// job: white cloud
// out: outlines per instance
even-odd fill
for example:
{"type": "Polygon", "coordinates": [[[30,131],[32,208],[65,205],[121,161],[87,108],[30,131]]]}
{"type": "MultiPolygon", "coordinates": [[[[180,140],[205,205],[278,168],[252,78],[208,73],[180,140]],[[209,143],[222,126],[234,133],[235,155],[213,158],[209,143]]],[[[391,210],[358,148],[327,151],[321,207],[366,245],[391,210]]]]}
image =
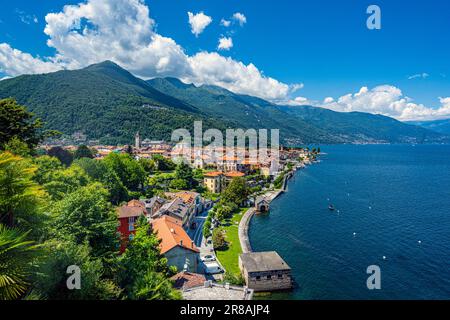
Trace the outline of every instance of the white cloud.
{"type": "Polygon", "coordinates": [[[177,77],[187,82],[202,84],[218,85],[236,93],[252,95],[271,100],[286,100],[295,85],[289,85],[267,76],[251,63],[245,64],[230,58],[226,58],[215,52],[200,52],[192,56],[187,55],[182,47],[172,39],[156,33],[154,20],[150,18],[150,10],[143,0],[88,0],[76,5],[65,5],[61,12],[50,13],[45,17],[46,25],[44,32],[49,38],[46,44],[55,49],[57,53],[52,57],[42,59],[12,48],[7,44],[0,44],[0,68],[6,75],[14,76],[26,73],[43,73],[63,69],[76,69],[106,60],[114,61],[137,76],[143,78],[164,77],[168,76],[177,77]]]}
{"type": "Polygon", "coordinates": [[[193,12],[188,12],[189,23],[191,27],[191,32],[197,37],[201,34],[208,25],[212,22],[212,18],[211,17],[206,15],[202,12],[195,14],[191,13],[193,12]]]}
{"type": "Polygon", "coordinates": [[[308,99],[309,98],[299,96],[291,100],[289,100],[283,103],[283,104],[291,106],[295,106],[310,105],[314,105],[317,103],[308,99]]]}
{"type": "Polygon", "coordinates": [[[240,26],[243,26],[247,21],[247,19],[245,15],[241,13],[237,12],[233,14],[232,18],[240,24],[240,26]]]}
{"type": "Polygon", "coordinates": [[[230,50],[233,46],[233,41],[231,37],[222,37],[219,39],[218,50],[230,50]]]}
{"type": "Polygon", "coordinates": [[[193,75],[189,77],[184,77],[185,82],[193,82],[197,84],[214,84],[225,88],[233,92],[251,95],[271,100],[276,100],[285,99],[291,91],[291,86],[278,81],[278,80],[265,76],[251,63],[247,65],[241,62],[232,59],[228,57],[224,57],[216,53],[200,52],[189,58],[189,63],[193,71],[193,75]]]}
{"type": "Polygon", "coordinates": [[[221,20],[220,24],[225,27],[229,27],[231,25],[231,21],[230,20],[222,19],[221,20]]]}
{"type": "Polygon", "coordinates": [[[0,43],[0,71],[10,76],[15,76],[23,74],[33,74],[46,73],[56,71],[61,69],[61,67],[51,62],[46,62],[34,57],[27,53],[21,52],[20,50],[14,49],[8,44],[4,43],[0,43]]]}
{"type": "Polygon", "coordinates": [[[408,77],[408,80],[411,80],[419,78],[425,79],[429,77],[429,74],[427,73],[418,73],[420,74],[415,74],[408,77]]]}
{"type": "Polygon", "coordinates": [[[314,105],[342,112],[354,112],[352,111],[366,112],[374,114],[380,114],[398,119],[403,121],[414,120],[432,120],[446,118],[450,117],[450,98],[440,98],[441,107],[435,109],[427,107],[422,104],[414,103],[412,99],[404,95],[400,89],[394,86],[388,85],[383,85],[370,89],[367,87],[363,87],[356,93],[352,94],[350,93],[340,97],[336,100],[330,97],[326,98],[323,103],[314,105]]]}

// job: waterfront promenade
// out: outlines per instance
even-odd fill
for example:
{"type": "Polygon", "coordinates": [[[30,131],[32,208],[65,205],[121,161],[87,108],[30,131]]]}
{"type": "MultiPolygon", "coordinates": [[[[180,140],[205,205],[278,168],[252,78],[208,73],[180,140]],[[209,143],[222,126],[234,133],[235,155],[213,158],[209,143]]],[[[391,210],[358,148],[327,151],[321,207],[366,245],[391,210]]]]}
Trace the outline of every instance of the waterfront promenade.
{"type": "MultiPolygon", "coordinates": [[[[249,226],[250,222],[256,211],[255,208],[249,208],[244,214],[239,224],[238,232],[239,238],[243,253],[247,253],[252,252],[252,250],[248,234],[249,226]]],[[[277,198],[280,194],[284,192],[284,189],[274,191],[270,191],[263,196],[270,202],[277,198]]]]}

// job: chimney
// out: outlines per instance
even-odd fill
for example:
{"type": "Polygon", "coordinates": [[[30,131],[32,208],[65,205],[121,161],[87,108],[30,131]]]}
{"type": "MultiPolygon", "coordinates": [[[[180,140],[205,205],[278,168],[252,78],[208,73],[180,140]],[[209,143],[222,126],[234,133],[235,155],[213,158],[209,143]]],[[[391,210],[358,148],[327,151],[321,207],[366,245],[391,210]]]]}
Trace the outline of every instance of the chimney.
{"type": "Polygon", "coordinates": [[[194,247],[194,243],[195,242],[191,241],[191,246],[192,250],[194,247]]]}
{"type": "Polygon", "coordinates": [[[183,246],[183,240],[180,240],[180,246],[183,246]]]}

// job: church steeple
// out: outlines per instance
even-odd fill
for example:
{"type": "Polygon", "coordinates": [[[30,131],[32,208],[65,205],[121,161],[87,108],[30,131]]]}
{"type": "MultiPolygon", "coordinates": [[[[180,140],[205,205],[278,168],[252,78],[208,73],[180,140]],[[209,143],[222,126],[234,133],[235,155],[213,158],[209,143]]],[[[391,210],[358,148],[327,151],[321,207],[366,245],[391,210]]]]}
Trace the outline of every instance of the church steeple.
{"type": "Polygon", "coordinates": [[[136,149],[140,149],[141,147],[141,140],[139,131],[138,131],[135,136],[135,147],[136,149]]]}

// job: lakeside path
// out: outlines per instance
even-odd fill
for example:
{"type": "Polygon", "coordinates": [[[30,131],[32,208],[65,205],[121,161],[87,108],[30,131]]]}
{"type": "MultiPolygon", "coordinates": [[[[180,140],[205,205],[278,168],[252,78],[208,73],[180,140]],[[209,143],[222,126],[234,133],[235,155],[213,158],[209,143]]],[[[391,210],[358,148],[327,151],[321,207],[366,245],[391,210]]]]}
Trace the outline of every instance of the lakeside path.
{"type": "MultiPolygon", "coordinates": [[[[252,250],[248,234],[249,225],[251,220],[255,213],[255,208],[251,208],[246,211],[239,224],[238,234],[243,253],[247,253],[252,252],[252,250]]],[[[285,191],[281,188],[280,190],[272,191],[265,193],[264,196],[269,202],[273,201],[276,198],[285,191]]]]}

